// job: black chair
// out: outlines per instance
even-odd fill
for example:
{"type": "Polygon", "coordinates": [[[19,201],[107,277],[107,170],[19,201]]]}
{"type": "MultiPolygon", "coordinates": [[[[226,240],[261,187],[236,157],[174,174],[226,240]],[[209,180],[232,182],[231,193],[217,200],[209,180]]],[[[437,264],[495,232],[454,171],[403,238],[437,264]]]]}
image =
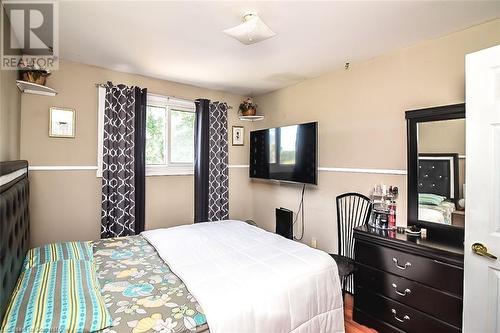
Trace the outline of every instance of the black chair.
{"type": "Polygon", "coordinates": [[[361,194],[355,193],[346,193],[336,197],[337,211],[338,233],[338,254],[330,254],[337,263],[339,272],[342,290],[347,292],[353,295],[353,278],[352,274],[355,270],[354,253],[354,247],[353,228],[367,224],[370,218],[372,207],[371,199],[361,194]]]}

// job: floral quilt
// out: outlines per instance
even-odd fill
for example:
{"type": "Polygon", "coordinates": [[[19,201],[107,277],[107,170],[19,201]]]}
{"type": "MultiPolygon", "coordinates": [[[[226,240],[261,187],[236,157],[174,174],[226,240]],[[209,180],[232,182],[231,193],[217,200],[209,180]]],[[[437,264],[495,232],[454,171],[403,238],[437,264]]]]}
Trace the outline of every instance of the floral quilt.
{"type": "Polygon", "coordinates": [[[101,240],[93,243],[94,259],[98,278],[106,305],[113,319],[113,326],[104,330],[103,333],[119,333],[130,332],[134,333],[153,332],[169,333],[180,332],[188,332],[205,333],[209,331],[204,313],[197,301],[189,292],[181,279],[171,272],[168,265],[159,257],[156,251],[141,235],[101,240]]]}

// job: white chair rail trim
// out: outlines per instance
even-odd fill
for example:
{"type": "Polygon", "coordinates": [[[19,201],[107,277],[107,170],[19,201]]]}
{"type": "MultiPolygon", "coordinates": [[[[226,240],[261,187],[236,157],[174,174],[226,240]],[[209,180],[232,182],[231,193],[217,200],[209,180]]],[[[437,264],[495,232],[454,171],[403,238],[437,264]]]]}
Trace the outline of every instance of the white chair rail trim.
{"type": "Polygon", "coordinates": [[[29,171],[65,171],[86,170],[97,170],[98,166],[78,166],[74,165],[68,166],[63,166],[57,165],[59,166],[29,166],[29,171]]]}
{"type": "MultiPolygon", "coordinates": [[[[399,175],[407,175],[407,170],[391,169],[365,168],[348,168],[326,167],[319,167],[318,170],[323,172],[352,173],[378,174],[399,175]]],[[[96,170],[99,168],[96,166],[29,166],[29,171],[69,171],[92,170],[96,170]]],[[[248,168],[250,165],[227,165],[231,169],[235,169],[248,168]]]]}
{"type": "Polygon", "coordinates": [[[331,172],[352,173],[356,173],[377,174],[400,175],[407,175],[407,170],[391,169],[366,168],[349,168],[327,167],[319,167],[318,170],[321,171],[331,172]]]}

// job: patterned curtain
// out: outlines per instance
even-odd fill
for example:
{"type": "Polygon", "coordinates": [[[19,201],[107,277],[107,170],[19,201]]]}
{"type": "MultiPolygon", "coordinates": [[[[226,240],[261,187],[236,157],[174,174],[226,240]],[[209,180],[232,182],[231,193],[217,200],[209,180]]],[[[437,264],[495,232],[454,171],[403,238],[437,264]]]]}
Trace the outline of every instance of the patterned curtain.
{"type": "Polygon", "coordinates": [[[195,140],[196,144],[195,151],[195,223],[228,219],[229,215],[228,168],[228,144],[227,121],[227,111],[228,107],[226,103],[218,102],[209,103],[211,101],[204,99],[198,99],[196,102],[196,131],[195,140]]]}
{"type": "Polygon", "coordinates": [[[227,113],[228,107],[226,103],[214,102],[210,104],[209,129],[209,180],[208,184],[209,188],[209,200],[208,221],[214,221],[229,219],[229,201],[228,178],[228,146],[227,113]]]}
{"type": "Polygon", "coordinates": [[[144,230],[145,137],[146,105],[147,90],[143,89],[121,85],[113,86],[110,82],[106,88],[104,116],[103,147],[102,198],[101,223],[101,238],[117,237],[137,234],[144,230]]]}

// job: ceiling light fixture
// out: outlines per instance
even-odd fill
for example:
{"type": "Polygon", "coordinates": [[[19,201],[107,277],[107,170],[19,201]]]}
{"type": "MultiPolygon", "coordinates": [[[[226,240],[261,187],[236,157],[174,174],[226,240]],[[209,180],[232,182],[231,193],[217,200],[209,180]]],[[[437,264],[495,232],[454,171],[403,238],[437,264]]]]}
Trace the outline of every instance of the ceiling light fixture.
{"type": "Polygon", "coordinates": [[[275,36],[276,35],[260,18],[257,14],[252,12],[253,13],[245,13],[243,16],[243,23],[235,27],[223,30],[224,33],[236,39],[242,43],[248,45],[256,43],[275,36]]]}

